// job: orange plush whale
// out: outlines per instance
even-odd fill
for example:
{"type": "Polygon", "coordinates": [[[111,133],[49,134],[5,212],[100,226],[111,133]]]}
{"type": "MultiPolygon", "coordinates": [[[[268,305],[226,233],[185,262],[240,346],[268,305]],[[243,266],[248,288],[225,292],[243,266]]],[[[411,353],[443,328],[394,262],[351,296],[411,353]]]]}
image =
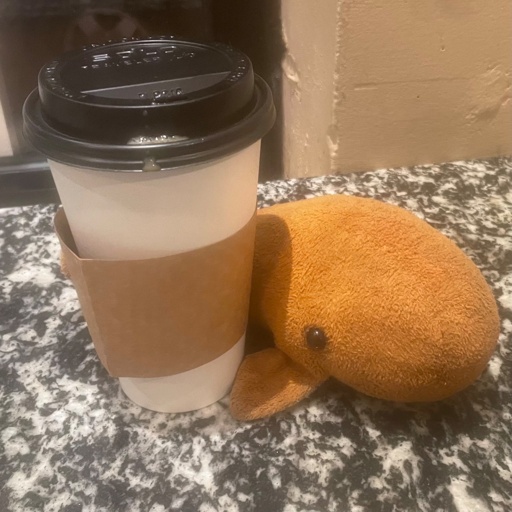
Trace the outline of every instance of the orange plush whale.
{"type": "Polygon", "coordinates": [[[401,401],[436,401],[452,395],[470,385],[484,370],[497,342],[499,331],[499,320],[495,300],[480,271],[456,245],[425,222],[405,210],[378,201],[347,196],[328,196],[270,207],[259,212],[251,304],[251,322],[272,332],[276,346],[245,357],[239,370],[231,395],[231,410],[234,417],[244,420],[266,417],[298,402],[331,376],[366,394],[383,399],[401,401]]]}

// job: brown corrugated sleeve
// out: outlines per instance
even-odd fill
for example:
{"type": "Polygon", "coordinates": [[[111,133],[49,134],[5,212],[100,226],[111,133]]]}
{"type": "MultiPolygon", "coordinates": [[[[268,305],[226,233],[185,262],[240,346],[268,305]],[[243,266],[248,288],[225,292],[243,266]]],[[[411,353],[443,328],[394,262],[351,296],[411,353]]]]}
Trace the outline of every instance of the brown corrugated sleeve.
{"type": "Polygon", "coordinates": [[[158,258],[129,261],[85,259],[79,257],[64,211],[60,209],[55,216],[55,227],[63,252],[63,261],[75,286],[85,319],[100,360],[112,376],[148,378],[173,375],[196,368],[217,358],[233,347],[242,336],[246,328],[250,291],[255,225],[255,216],[239,231],[232,236],[215,244],[181,254],[158,258]]]}

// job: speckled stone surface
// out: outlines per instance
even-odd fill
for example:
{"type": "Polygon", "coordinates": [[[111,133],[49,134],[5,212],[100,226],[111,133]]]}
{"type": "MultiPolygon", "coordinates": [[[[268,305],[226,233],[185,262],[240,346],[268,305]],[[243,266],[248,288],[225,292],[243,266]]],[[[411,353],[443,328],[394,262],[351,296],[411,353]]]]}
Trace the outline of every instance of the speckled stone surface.
{"type": "Polygon", "coordinates": [[[229,416],[226,399],[199,412],[172,416],[149,412],[128,402],[97,360],[72,287],[59,271],[58,244],[51,227],[55,206],[0,209],[0,511],[179,511],[183,512],[238,511],[284,512],[303,511],[512,511],[512,158],[359,174],[277,182],[260,186],[260,206],[319,195],[343,193],[372,197],[408,208],[450,237],[477,263],[495,291],[502,320],[500,343],[485,375],[468,390],[444,402],[419,406],[388,403],[363,396],[335,382],[329,382],[295,408],[265,421],[238,423],[229,416]]]}

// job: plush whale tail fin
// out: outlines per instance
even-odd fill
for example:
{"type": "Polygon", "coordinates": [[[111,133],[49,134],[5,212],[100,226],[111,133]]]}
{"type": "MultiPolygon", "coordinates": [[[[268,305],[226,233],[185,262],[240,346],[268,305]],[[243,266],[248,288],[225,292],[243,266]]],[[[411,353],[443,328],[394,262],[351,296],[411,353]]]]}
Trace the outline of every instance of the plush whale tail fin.
{"type": "Polygon", "coordinates": [[[238,372],[231,395],[231,402],[230,406],[232,415],[238,420],[254,420],[270,416],[295,404],[315,390],[325,380],[313,376],[278,349],[272,348],[246,356],[238,372]]]}

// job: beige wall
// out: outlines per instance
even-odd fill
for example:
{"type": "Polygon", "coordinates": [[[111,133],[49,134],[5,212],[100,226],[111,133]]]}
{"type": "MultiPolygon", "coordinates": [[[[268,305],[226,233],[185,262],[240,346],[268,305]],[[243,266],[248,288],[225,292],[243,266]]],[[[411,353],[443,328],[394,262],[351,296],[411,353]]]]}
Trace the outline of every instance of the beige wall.
{"type": "Polygon", "coordinates": [[[333,103],[335,82],[333,78],[336,64],[335,53],[337,33],[337,18],[338,0],[282,0],[283,36],[288,50],[283,61],[283,114],[284,118],[283,151],[285,174],[289,176],[323,174],[319,169],[327,169],[330,161],[330,151],[327,143],[333,115],[333,103]]]}
{"type": "Polygon", "coordinates": [[[311,175],[480,157],[512,153],[512,0],[283,0],[283,25],[288,51],[284,61],[285,171],[288,176],[311,175]]]}

